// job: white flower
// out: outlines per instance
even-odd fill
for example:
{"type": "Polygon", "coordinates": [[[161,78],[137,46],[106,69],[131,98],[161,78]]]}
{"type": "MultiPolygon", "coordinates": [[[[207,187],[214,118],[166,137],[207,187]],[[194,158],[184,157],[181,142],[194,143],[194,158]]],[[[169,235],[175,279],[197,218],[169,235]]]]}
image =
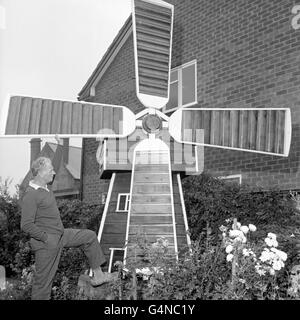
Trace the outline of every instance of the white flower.
{"type": "MultiPolygon", "coordinates": [[[[241,226],[241,223],[239,222],[236,223],[236,228],[238,228],[238,230],[241,226]]],[[[233,225],[232,223],[232,229],[234,229],[235,227],[234,223],[233,225]]]]}
{"type": "Polygon", "coordinates": [[[240,230],[245,234],[247,234],[249,232],[249,228],[246,226],[241,226],[240,230]]]}
{"type": "Polygon", "coordinates": [[[233,257],[234,257],[233,254],[228,254],[226,258],[226,259],[228,262],[232,261],[233,257]]]}
{"type": "Polygon", "coordinates": [[[276,239],[276,234],[272,233],[268,233],[267,237],[271,239],[277,240],[276,239]]]}
{"type": "Polygon", "coordinates": [[[293,233],[289,236],[291,237],[295,237],[295,235],[293,233]]]}
{"type": "Polygon", "coordinates": [[[261,255],[259,259],[263,262],[267,262],[266,261],[272,260],[275,255],[274,253],[269,250],[270,249],[265,248],[263,252],[262,251],[261,255]]]}
{"type": "Polygon", "coordinates": [[[227,231],[227,227],[226,227],[222,225],[219,227],[219,230],[222,232],[226,232],[227,231]]]}
{"type": "Polygon", "coordinates": [[[225,248],[226,253],[230,254],[228,253],[232,252],[233,248],[233,246],[229,244],[226,248],[226,250],[225,248]]]}
{"type": "Polygon", "coordinates": [[[271,267],[269,271],[270,275],[275,275],[275,270],[272,268],[271,267]]]}
{"type": "Polygon", "coordinates": [[[278,245],[278,243],[276,239],[266,238],[265,239],[266,244],[270,247],[277,247],[278,245]]]}
{"type": "Polygon", "coordinates": [[[276,260],[278,261],[274,261],[272,265],[272,267],[274,270],[278,270],[279,271],[283,266],[284,268],[284,263],[283,265],[282,261],[276,260]]]}
{"type": "Polygon", "coordinates": [[[255,264],[255,269],[257,273],[261,276],[265,275],[266,273],[267,272],[263,269],[261,267],[258,263],[256,266],[255,264]]]}
{"type": "Polygon", "coordinates": [[[244,256],[250,256],[250,251],[248,249],[244,248],[242,252],[244,256]]]}
{"type": "Polygon", "coordinates": [[[255,232],[257,229],[255,225],[251,224],[249,224],[249,227],[248,225],[250,231],[253,232],[255,232]]]}
{"type": "Polygon", "coordinates": [[[287,259],[287,254],[284,252],[275,248],[271,248],[271,252],[272,250],[281,260],[286,261],[287,259]]]}
{"type": "Polygon", "coordinates": [[[238,236],[243,236],[243,232],[239,230],[235,230],[237,229],[233,230],[230,230],[229,232],[229,236],[233,238],[240,237],[238,236]]]}

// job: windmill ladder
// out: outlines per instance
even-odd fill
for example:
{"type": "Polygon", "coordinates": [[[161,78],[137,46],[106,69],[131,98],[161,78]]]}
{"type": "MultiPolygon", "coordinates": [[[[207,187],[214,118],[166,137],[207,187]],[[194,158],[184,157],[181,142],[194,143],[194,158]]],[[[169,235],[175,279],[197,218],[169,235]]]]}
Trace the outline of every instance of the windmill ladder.
{"type": "Polygon", "coordinates": [[[170,164],[170,157],[169,150],[152,151],[149,150],[145,151],[136,151],[135,154],[132,177],[131,198],[127,229],[126,239],[127,247],[125,251],[125,263],[127,258],[131,257],[135,254],[138,255],[142,253],[139,249],[132,250],[134,242],[136,244],[136,236],[139,232],[145,235],[148,242],[152,243],[156,242],[158,238],[163,237],[168,240],[168,253],[177,259],[177,246],[176,229],[173,196],[172,180],[170,164]]]}

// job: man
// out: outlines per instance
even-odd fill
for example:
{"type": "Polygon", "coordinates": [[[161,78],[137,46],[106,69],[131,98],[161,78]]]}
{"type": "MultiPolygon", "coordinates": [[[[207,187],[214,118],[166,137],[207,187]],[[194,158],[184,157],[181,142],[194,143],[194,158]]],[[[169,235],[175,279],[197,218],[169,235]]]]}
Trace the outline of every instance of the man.
{"type": "Polygon", "coordinates": [[[31,296],[33,300],[50,300],[52,283],[57,269],[63,247],[81,247],[88,259],[90,266],[93,271],[93,276],[91,279],[91,285],[97,286],[115,279],[117,274],[106,273],[102,271],[101,266],[105,263],[105,259],[96,235],[93,231],[86,229],[64,229],[54,195],[52,191],[48,189],[47,184],[52,182],[55,172],[50,159],[41,156],[32,163],[31,170],[34,177],[30,182],[21,202],[22,209],[21,224],[21,229],[30,235],[30,240],[31,246],[35,254],[35,267],[36,271],[34,276],[31,296]]]}

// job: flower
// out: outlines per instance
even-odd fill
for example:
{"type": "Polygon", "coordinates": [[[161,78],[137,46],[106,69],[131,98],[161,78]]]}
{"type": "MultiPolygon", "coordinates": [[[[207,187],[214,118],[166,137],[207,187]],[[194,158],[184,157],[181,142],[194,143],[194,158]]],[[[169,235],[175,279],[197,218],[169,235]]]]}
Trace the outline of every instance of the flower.
{"type": "Polygon", "coordinates": [[[234,257],[233,254],[228,254],[226,258],[226,259],[228,262],[232,261],[233,257],[234,257]]]}
{"type": "Polygon", "coordinates": [[[284,268],[284,263],[282,261],[278,260],[276,261],[274,261],[272,265],[272,267],[273,269],[279,271],[283,266],[284,268]]]}
{"type": "Polygon", "coordinates": [[[261,276],[265,275],[266,273],[267,272],[263,269],[261,267],[258,263],[256,266],[255,264],[255,269],[257,273],[261,276]]]}
{"type": "Polygon", "coordinates": [[[248,225],[250,231],[255,232],[257,229],[255,225],[251,224],[248,225]]]}
{"type": "Polygon", "coordinates": [[[271,239],[277,240],[276,239],[276,234],[272,233],[268,233],[267,237],[271,239]]]}
{"type": "Polygon", "coordinates": [[[222,232],[226,232],[227,231],[227,227],[226,227],[222,225],[219,227],[219,230],[222,232]]]}
{"type": "Polygon", "coordinates": [[[233,247],[232,245],[228,245],[225,250],[227,254],[228,252],[228,255],[231,251],[232,253],[233,247]]]}
{"type": "Polygon", "coordinates": [[[247,234],[249,232],[249,228],[246,226],[241,226],[240,229],[244,234],[247,234]]]}
{"type": "Polygon", "coordinates": [[[265,238],[265,240],[266,244],[270,247],[276,247],[278,246],[278,242],[277,242],[276,238],[272,238],[269,237],[265,238]]]}
{"type": "Polygon", "coordinates": [[[240,237],[238,236],[243,236],[243,232],[239,230],[235,230],[237,229],[233,230],[230,230],[229,232],[229,236],[233,238],[240,237]]]}
{"type": "Polygon", "coordinates": [[[248,249],[244,248],[242,252],[244,256],[250,256],[250,253],[248,249]]]}
{"type": "Polygon", "coordinates": [[[235,227],[239,229],[241,227],[241,223],[240,222],[236,222],[236,227],[233,223],[232,225],[232,229],[236,228],[235,227]]]}
{"type": "Polygon", "coordinates": [[[269,271],[270,275],[275,275],[275,270],[272,268],[270,268],[269,271]]]}
{"type": "Polygon", "coordinates": [[[275,248],[271,248],[271,251],[275,253],[281,260],[286,261],[287,259],[287,254],[284,252],[275,248]]]}

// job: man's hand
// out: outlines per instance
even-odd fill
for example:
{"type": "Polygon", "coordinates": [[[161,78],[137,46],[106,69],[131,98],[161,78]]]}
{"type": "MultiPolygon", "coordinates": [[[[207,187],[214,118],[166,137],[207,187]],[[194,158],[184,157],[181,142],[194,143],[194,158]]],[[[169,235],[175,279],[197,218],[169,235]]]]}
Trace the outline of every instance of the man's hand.
{"type": "Polygon", "coordinates": [[[55,138],[57,142],[57,144],[60,144],[60,140],[61,140],[58,135],[57,133],[55,136],[55,138]]]}

